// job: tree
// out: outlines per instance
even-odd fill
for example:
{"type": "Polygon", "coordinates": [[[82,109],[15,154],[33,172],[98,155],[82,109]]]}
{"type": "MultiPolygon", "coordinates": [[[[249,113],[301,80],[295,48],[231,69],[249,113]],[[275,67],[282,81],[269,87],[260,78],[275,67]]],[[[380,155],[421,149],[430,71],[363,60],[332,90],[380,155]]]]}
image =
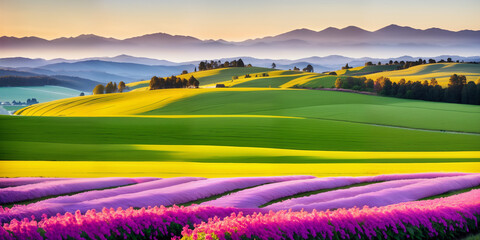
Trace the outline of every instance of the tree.
{"type": "Polygon", "coordinates": [[[225,68],[228,68],[230,65],[229,61],[225,61],[223,65],[225,68]]]}
{"type": "Polygon", "coordinates": [[[122,93],[125,89],[126,87],[126,86],[125,82],[121,81],[120,81],[118,85],[118,92],[122,93]]]}
{"type": "Polygon", "coordinates": [[[462,100],[462,90],[463,88],[466,83],[466,77],[463,75],[460,75],[454,74],[450,77],[448,87],[445,92],[445,99],[447,102],[456,103],[460,103],[462,100]]]}
{"type": "Polygon", "coordinates": [[[151,78],[149,85],[149,90],[153,90],[160,89],[160,81],[158,77],[155,76],[151,78]]]}
{"type": "Polygon", "coordinates": [[[252,67],[252,65],[250,64],[248,64],[247,67],[252,67]]]}
{"type": "Polygon", "coordinates": [[[335,82],[335,88],[341,88],[342,86],[342,82],[341,78],[337,78],[335,82]]]}
{"type": "Polygon", "coordinates": [[[351,68],[348,64],[348,62],[343,68],[342,66],[342,70],[346,69],[350,69],[351,68]]]}
{"type": "Polygon", "coordinates": [[[276,64],[274,63],[272,63],[271,66],[272,69],[275,69],[276,68],[276,64]]]}
{"type": "Polygon", "coordinates": [[[198,66],[199,71],[202,71],[207,69],[206,64],[206,62],[203,62],[203,61],[199,63],[199,68],[198,66]]]}
{"type": "Polygon", "coordinates": [[[368,62],[367,63],[366,61],[365,66],[371,66],[374,64],[370,61],[368,62]]]}
{"type": "Polygon", "coordinates": [[[309,64],[308,64],[306,68],[303,69],[303,71],[308,72],[313,72],[314,70],[313,71],[313,66],[309,64]]]}
{"type": "Polygon", "coordinates": [[[329,72],[328,75],[337,75],[337,74],[334,70],[333,72],[329,72]]]}
{"type": "Polygon", "coordinates": [[[381,94],[387,96],[393,95],[392,94],[392,87],[393,89],[392,82],[389,80],[391,79],[385,78],[383,83],[383,87],[380,93],[381,94]]]}
{"type": "Polygon", "coordinates": [[[432,87],[438,86],[438,80],[437,82],[436,78],[432,78],[430,81],[430,86],[434,86],[432,87]]]}
{"type": "Polygon", "coordinates": [[[237,62],[237,67],[245,67],[244,63],[242,59],[239,59],[237,62]]]}
{"type": "Polygon", "coordinates": [[[195,67],[194,71],[197,72],[197,67],[195,67]]]}
{"type": "Polygon", "coordinates": [[[189,78],[188,82],[188,86],[190,87],[194,87],[197,80],[193,75],[189,78]]]}
{"type": "Polygon", "coordinates": [[[300,69],[295,66],[294,67],[293,71],[294,70],[295,71],[299,71],[300,69]]]}
{"type": "Polygon", "coordinates": [[[373,90],[374,88],[374,81],[371,79],[369,79],[365,81],[365,86],[367,89],[368,90],[373,90]]]}
{"type": "Polygon", "coordinates": [[[462,90],[462,103],[467,104],[477,104],[478,100],[477,91],[477,86],[473,81],[469,81],[468,84],[465,85],[462,90]]]}
{"type": "Polygon", "coordinates": [[[97,84],[99,85],[96,85],[92,92],[95,95],[100,94],[104,94],[105,88],[102,84],[97,84]]]}
{"type": "Polygon", "coordinates": [[[447,62],[450,62],[448,63],[453,62],[452,59],[453,58],[447,58],[447,62]]]}
{"type": "Polygon", "coordinates": [[[187,70],[183,70],[182,72],[182,76],[184,74],[188,74],[188,71],[187,70]]]}
{"type": "Polygon", "coordinates": [[[114,93],[116,90],[115,85],[111,82],[109,82],[105,87],[105,92],[106,94],[110,93],[114,93]]]}
{"type": "Polygon", "coordinates": [[[81,92],[79,96],[85,96],[85,93],[83,92],[81,92]]]}
{"type": "MultiPolygon", "coordinates": [[[[391,84],[391,82],[389,78],[386,78],[382,76],[383,77],[379,77],[375,82],[374,87],[375,92],[380,93],[382,90],[384,86],[386,80],[390,81],[391,84]]],[[[390,86],[391,88],[391,85],[390,86]]]]}

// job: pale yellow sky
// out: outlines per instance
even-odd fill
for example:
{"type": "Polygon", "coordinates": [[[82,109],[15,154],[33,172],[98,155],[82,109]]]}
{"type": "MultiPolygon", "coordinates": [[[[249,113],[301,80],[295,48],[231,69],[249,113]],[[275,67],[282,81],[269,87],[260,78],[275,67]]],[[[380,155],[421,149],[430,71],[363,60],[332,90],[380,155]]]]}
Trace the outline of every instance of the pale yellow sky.
{"type": "Polygon", "coordinates": [[[203,1],[179,0],[175,1],[131,0],[0,0],[0,36],[35,36],[50,39],[66,36],[77,36],[81,34],[93,34],[120,39],[157,32],[192,36],[202,39],[242,40],[273,35],[300,28],[307,28],[318,31],[331,26],[341,28],[353,25],[369,30],[376,30],[390,24],[395,24],[423,29],[437,27],[456,31],[465,29],[480,30],[480,0],[436,1],[429,0],[419,1],[408,0],[400,1],[372,0],[365,1],[343,0],[338,1],[312,0],[289,1],[285,0],[257,0],[229,1],[207,0],[203,1]]]}

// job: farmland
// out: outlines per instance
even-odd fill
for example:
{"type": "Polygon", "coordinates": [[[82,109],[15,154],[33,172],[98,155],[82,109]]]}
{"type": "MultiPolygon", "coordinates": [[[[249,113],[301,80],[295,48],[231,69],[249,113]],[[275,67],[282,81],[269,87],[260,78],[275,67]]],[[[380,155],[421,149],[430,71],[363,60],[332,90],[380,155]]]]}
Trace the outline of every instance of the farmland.
{"type": "Polygon", "coordinates": [[[391,66],[370,66],[351,69],[332,75],[251,67],[218,69],[192,73],[202,83],[199,89],[173,89],[147,90],[149,81],[130,83],[130,92],[86,96],[63,99],[33,105],[15,112],[17,116],[0,116],[0,144],[0,177],[21,177],[0,179],[0,221],[5,224],[0,230],[0,237],[7,239],[71,237],[100,238],[174,237],[178,239],[237,239],[300,238],[337,239],[359,237],[370,239],[380,236],[390,239],[423,236],[434,238],[465,237],[479,230],[475,220],[479,220],[480,154],[480,111],[478,106],[403,99],[335,91],[310,90],[297,88],[331,87],[337,77],[393,73],[391,66]],[[213,88],[217,83],[224,84],[228,88],[213,88]],[[67,222],[71,225],[68,231],[61,226],[67,222]],[[36,219],[16,221],[33,215],[36,219]]]}
{"type": "Polygon", "coordinates": [[[0,179],[1,186],[0,193],[2,203],[17,204],[10,208],[0,208],[0,222],[7,223],[0,230],[1,239],[30,238],[77,238],[81,237],[98,238],[134,238],[139,236],[163,238],[167,236],[188,239],[224,239],[230,236],[262,239],[268,239],[277,236],[284,238],[296,235],[306,239],[311,234],[317,234],[323,239],[349,238],[358,235],[368,238],[379,236],[390,238],[411,234],[441,238],[448,236],[464,236],[479,230],[475,221],[478,217],[480,175],[459,173],[429,173],[425,174],[402,174],[361,177],[347,177],[317,178],[307,175],[275,177],[205,178],[184,177],[163,179],[159,178],[148,178],[48,179],[36,178],[0,179]],[[446,225],[445,231],[439,230],[439,224],[446,225]],[[442,194],[460,192],[445,198],[442,194]],[[305,209],[300,211],[285,211],[285,209],[305,209]],[[193,206],[183,207],[192,203],[201,203],[193,206]],[[396,218],[385,221],[396,213],[396,218]],[[262,234],[252,238],[252,233],[262,234]],[[19,220],[28,216],[32,219],[19,220]],[[454,211],[461,214],[448,214],[454,211]],[[462,193],[463,189],[472,190],[462,193]],[[364,206],[361,210],[355,206],[364,206]]]}

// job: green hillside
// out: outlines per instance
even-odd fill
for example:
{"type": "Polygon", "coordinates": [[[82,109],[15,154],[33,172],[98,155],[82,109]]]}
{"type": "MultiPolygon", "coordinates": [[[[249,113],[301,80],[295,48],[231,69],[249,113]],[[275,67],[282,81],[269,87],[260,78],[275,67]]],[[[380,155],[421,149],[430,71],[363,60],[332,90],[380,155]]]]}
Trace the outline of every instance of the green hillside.
{"type": "Polygon", "coordinates": [[[452,104],[410,100],[331,91],[295,90],[285,90],[281,91],[236,91],[210,92],[181,99],[162,108],[145,113],[150,115],[179,114],[211,115],[220,114],[244,114],[290,116],[318,119],[324,119],[387,125],[423,129],[444,130],[480,133],[480,110],[479,106],[452,104]]]}

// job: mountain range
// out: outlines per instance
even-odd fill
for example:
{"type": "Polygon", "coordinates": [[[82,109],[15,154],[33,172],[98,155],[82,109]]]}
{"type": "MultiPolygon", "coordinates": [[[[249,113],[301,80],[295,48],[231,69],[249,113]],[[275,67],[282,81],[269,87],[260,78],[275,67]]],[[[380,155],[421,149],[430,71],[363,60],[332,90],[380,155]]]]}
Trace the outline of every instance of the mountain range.
{"type": "MultiPolygon", "coordinates": [[[[90,34],[81,35],[76,37],[65,37],[49,40],[36,37],[25,37],[21,38],[4,36],[0,38],[0,57],[17,56],[59,58],[87,58],[91,56],[114,56],[123,54],[180,61],[198,60],[220,58],[227,56],[250,56],[258,58],[287,59],[296,59],[314,56],[341,55],[356,57],[367,56],[382,58],[393,56],[414,55],[418,56],[459,55],[469,56],[480,55],[480,31],[468,30],[452,31],[436,28],[431,28],[423,30],[393,24],[375,31],[369,31],[353,26],[340,29],[331,27],[318,31],[306,29],[298,29],[277,35],[242,41],[204,40],[189,36],[173,35],[165,33],[156,33],[124,39],[109,38],[90,34]]],[[[158,64],[145,59],[141,64],[158,64]]],[[[168,60],[159,65],[172,66],[168,60]]],[[[117,57],[117,61],[124,61],[122,55],[117,57]]]]}

